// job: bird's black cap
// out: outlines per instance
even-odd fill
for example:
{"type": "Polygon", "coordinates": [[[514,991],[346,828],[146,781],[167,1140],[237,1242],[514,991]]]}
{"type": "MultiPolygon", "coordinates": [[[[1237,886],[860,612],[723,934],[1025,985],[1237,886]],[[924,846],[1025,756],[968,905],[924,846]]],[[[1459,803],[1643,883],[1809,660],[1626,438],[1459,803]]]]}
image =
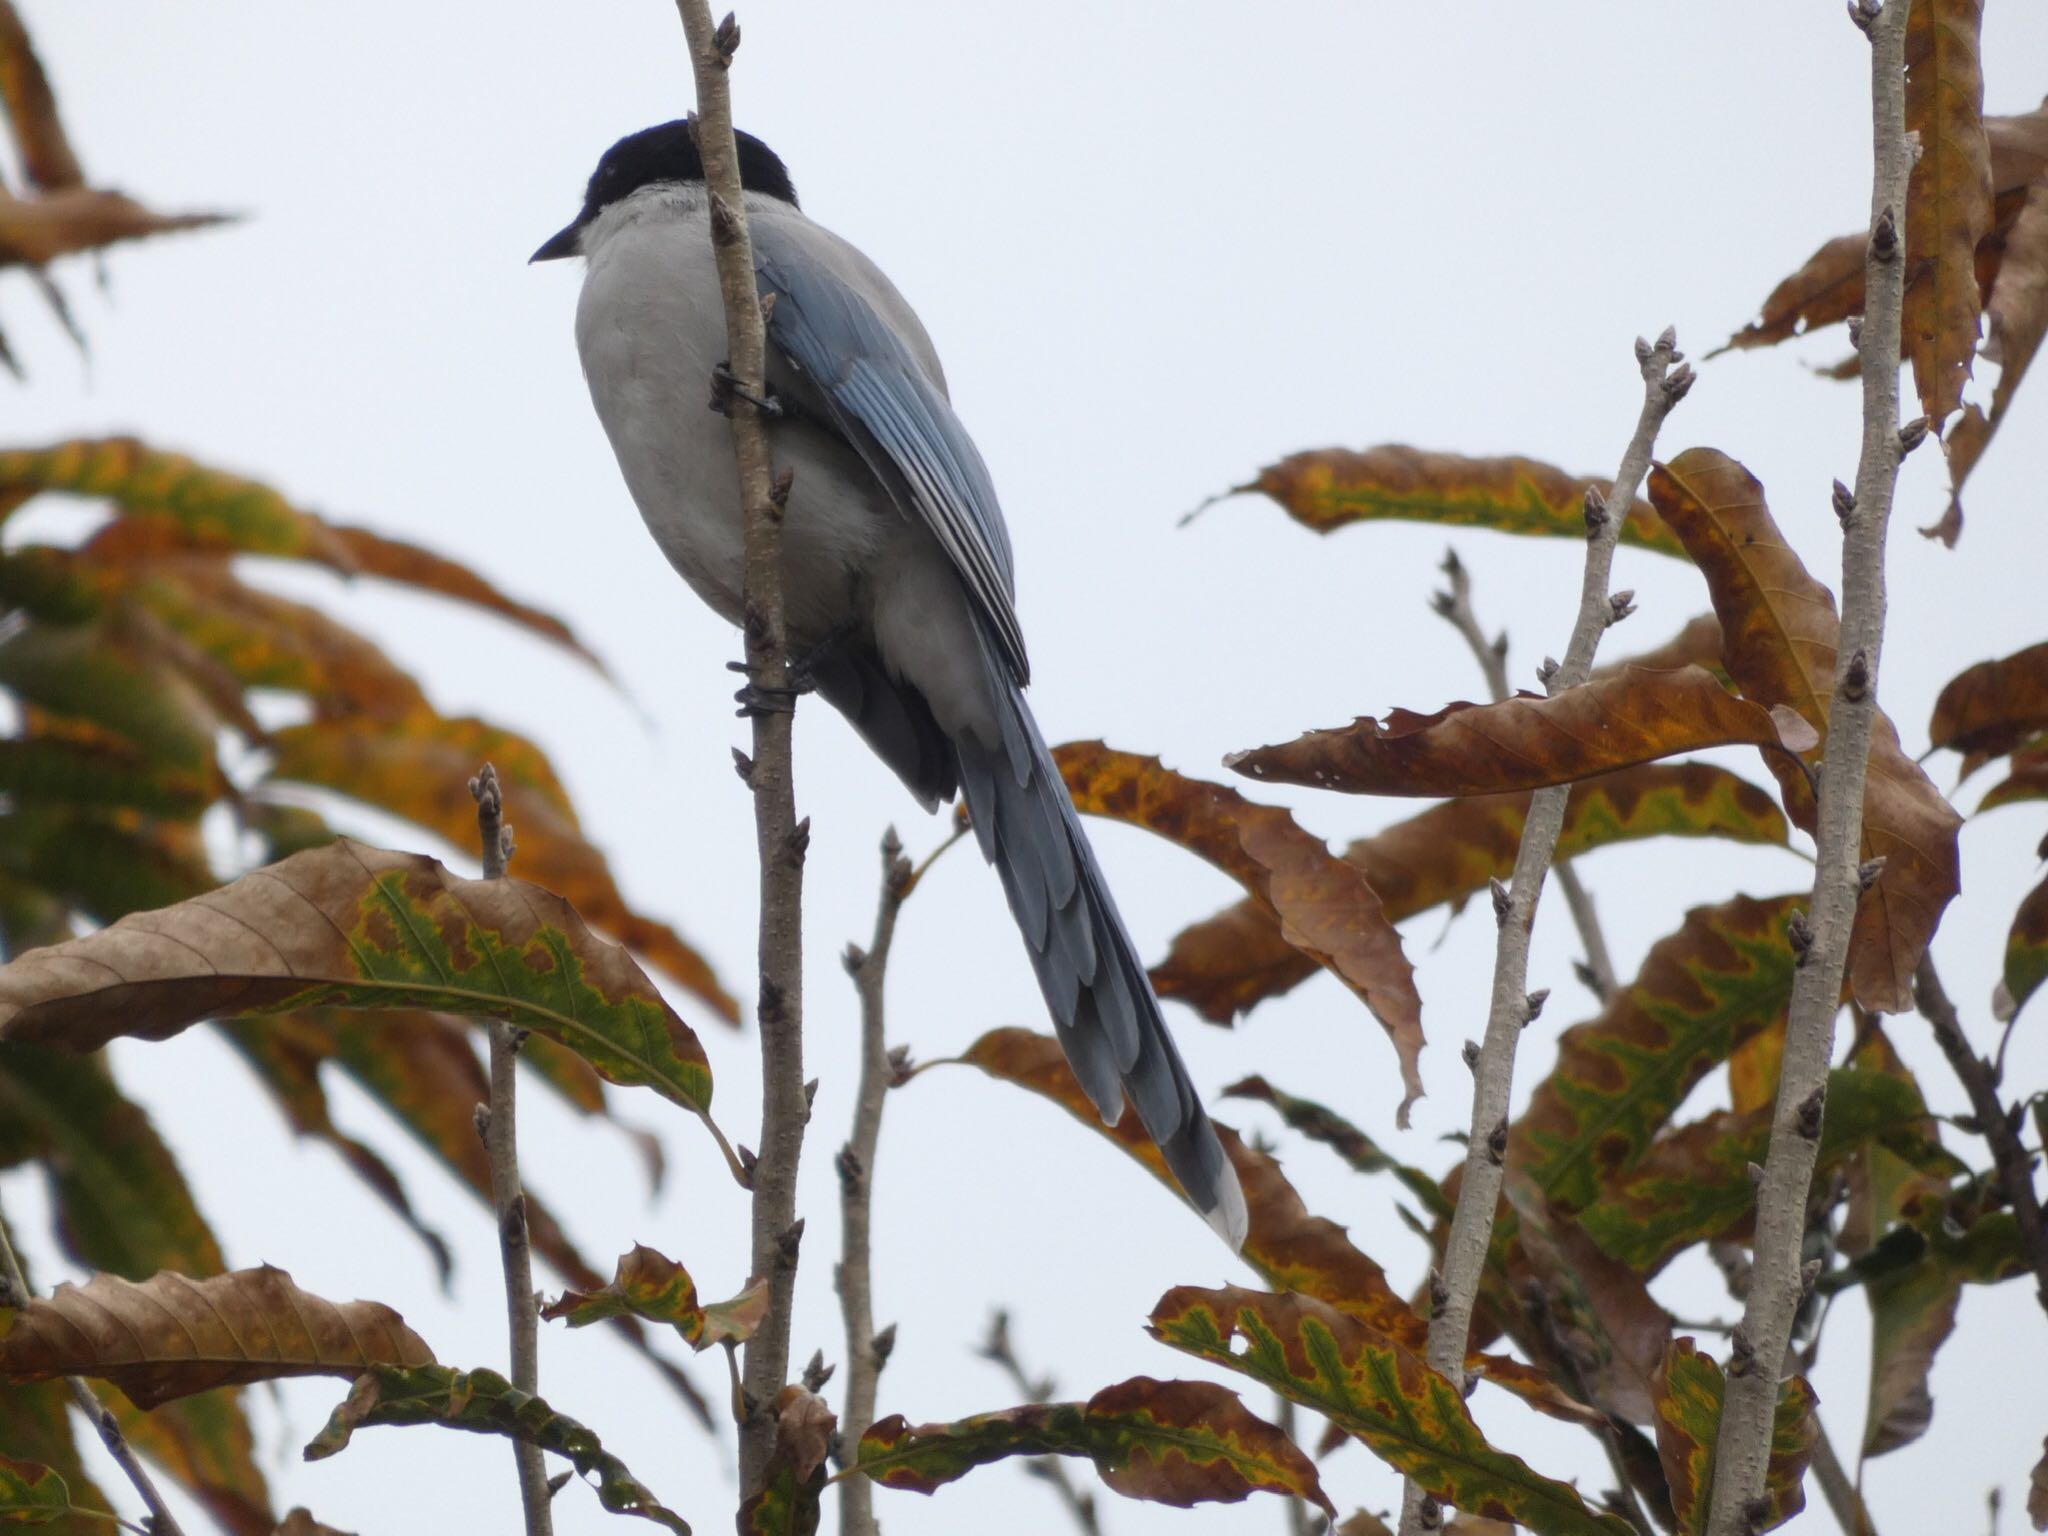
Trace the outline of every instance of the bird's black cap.
{"type": "MultiPolygon", "coordinates": [[[[580,232],[606,207],[651,184],[704,181],[702,158],[687,120],[676,120],[623,137],[604,153],[588,183],[582,208],[575,220],[544,243],[530,259],[536,262],[576,255],[580,232]]],[[[758,192],[797,206],[796,191],[780,158],[761,140],[740,130],[735,135],[743,190],[758,192]]]]}

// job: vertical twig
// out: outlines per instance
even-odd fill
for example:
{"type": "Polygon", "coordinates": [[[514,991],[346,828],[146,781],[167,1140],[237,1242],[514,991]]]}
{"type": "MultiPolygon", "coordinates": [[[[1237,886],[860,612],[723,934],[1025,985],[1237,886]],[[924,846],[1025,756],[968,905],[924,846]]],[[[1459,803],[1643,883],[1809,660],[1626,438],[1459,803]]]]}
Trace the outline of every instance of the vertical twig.
{"type": "MultiPolygon", "coordinates": [[[[758,1017],[763,1067],[761,1146],[749,1176],[753,1194],[752,1271],[769,1281],[768,1316],[745,1346],[740,1457],[743,1495],[757,1491],[774,1442],[773,1403],[787,1379],[791,1317],[802,1225],[794,1213],[798,1166],[809,1107],[802,1062],[801,888],[809,826],[795,817],[791,746],[792,710],[759,706],[752,711],[753,755],[738,759],[742,776],[753,792],[760,876],[758,1017]]],[[[741,34],[731,15],[714,29],[706,0],[676,0],[690,52],[697,97],[696,140],[705,171],[711,230],[727,325],[729,369],[739,386],[727,401],[744,512],[744,640],[748,679],[759,697],[788,699],[788,652],[780,565],[781,505],[788,491],[773,480],[766,431],[756,401],[764,396],[766,342],[732,124],[728,71],[741,34]]]]}
{"type": "MultiPolygon", "coordinates": [[[[1487,1029],[1476,1063],[1471,1133],[1461,1186],[1439,1275],[1433,1276],[1429,1364],[1452,1381],[1462,1383],[1472,1314],[1487,1253],[1504,1175],[1508,1107],[1519,1035],[1541,1003],[1527,988],[1528,954],[1536,906],[1561,831],[1571,786],[1561,785],[1536,791],[1530,802],[1510,886],[1494,885],[1494,905],[1499,931],[1487,1029]]],[[[1668,328],[1654,345],[1640,340],[1635,345],[1645,392],[1638,422],[1615,476],[1611,503],[1589,490],[1585,509],[1588,538],[1580,605],[1562,664],[1546,658],[1537,675],[1553,696],[1587,681],[1598,644],[1606,629],[1633,610],[1627,593],[1609,596],[1610,569],[1621,526],[1648,469],[1657,433],[1669,412],[1688,391],[1695,376],[1676,348],[1675,333],[1668,328]]],[[[1409,1536],[1437,1528],[1442,1516],[1436,1502],[1411,1482],[1405,1490],[1401,1534],[1409,1536]]]]}
{"type": "MultiPolygon", "coordinates": [[[[1448,581],[1448,590],[1431,595],[1431,608],[1454,627],[1466,642],[1480,668],[1493,702],[1505,700],[1511,691],[1506,669],[1507,636],[1505,631],[1488,642],[1472,605],[1470,576],[1454,551],[1448,549],[1441,567],[1448,581]]],[[[1617,977],[1593,899],[1570,862],[1556,864],[1552,872],[1564,897],[1586,953],[1581,978],[1603,1002],[1617,990],[1617,977]]]]}
{"type": "MultiPolygon", "coordinates": [[[[1312,1513],[1308,1502],[1290,1494],[1285,1500],[1288,1536],[1314,1536],[1320,1523],[1312,1513]]],[[[1276,1396],[1276,1425],[1289,1442],[1298,1443],[1298,1410],[1293,1400],[1284,1396],[1276,1396]]]]}
{"type": "MultiPolygon", "coordinates": [[[[989,1334],[976,1352],[1002,1369],[1026,1403],[1042,1403],[1050,1400],[1055,1384],[1048,1378],[1030,1377],[1016,1355],[1010,1339],[1008,1314],[1000,1309],[992,1315],[989,1334]]],[[[1022,1464],[1026,1473],[1048,1483],[1053,1488],[1083,1536],[1103,1536],[1093,1495],[1078,1487],[1059,1457],[1030,1458],[1022,1464]]]]}
{"type": "MultiPolygon", "coordinates": [[[[875,925],[868,949],[849,944],[844,960],[859,997],[861,1030],[859,1075],[852,1135],[837,1157],[842,1209],[842,1257],[834,1275],[845,1321],[848,1370],[842,1428],[845,1443],[852,1446],[874,1421],[878,1380],[894,1341],[894,1327],[879,1335],[874,1325],[871,1258],[872,1181],[884,1103],[894,1075],[886,1042],[884,998],[886,971],[900,906],[913,884],[913,869],[892,826],[881,842],[882,880],[875,925]]],[[[872,1510],[872,1484],[858,1475],[840,1484],[840,1525],[842,1536],[874,1536],[878,1529],[872,1510]]]]}
{"type": "MultiPolygon", "coordinates": [[[[498,1019],[487,1022],[489,1046],[489,1104],[477,1107],[476,1124],[486,1148],[503,1272],[509,1335],[510,1381],[519,1391],[538,1396],[538,1306],[533,1279],[529,1233],[517,1151],[517,1060],[526,1032],[498,1019]]],[[[501,879],[514,848],[513,829],[503,821],[503,789],[493,765],[486,763],[467,784],[477,807],[483,879],[501,879]]],[[[538,1446],[519,1439],[513,1442],[527,1536],[552,1536],[551,1499],[543,1453],[538,1446]]]]}
{"type": "MultiPolygon", "coordinates": [[[[182,1529],[132,1447],[128,1444],[112,1411],[100,1402],[84,1378],[73,1376],[65,1378],[75,1404],[98,1434],[106,1449],[147,1507],[152,1536],[184,1536],[182,1529]]],[[[7,1293],[0,1297],[0,1306],[25,1306],[32,1295],[7,1229],[4,1217],[0,1217],[0,1281],[7,1293]]]]}
{"type": "Polygon", "coordinates": [[[1762,1517],[1773,1417],[1795,1314],[1809,1280],[1803,1261],[1808,1196],[1818,1149],[1844,969],[1858,898],[1862,813],[1885,614],[1884,553],[1897,470],[1905,448],[1926,430],[1922,422],[1903,435],[1899,425],[1900,316],[1904,282],[1903,215],[1913,151],[1904,127],[1904,42],[1908,0],[1853,0],[1849,13],[1871,41],[1874,171],[1860,341],[1863,417],[1862,445],[1854,496],[1842,513],[1845,534],[1838,658],[1816,812],[1816,868],[1804,949],[1796,969],[1770,1144],[1756,1203],[1753,1271],[1743,1323],[1731,1342],[1708,1528],[1710,1536],[1747,1536],[1762,1517]]]}
{"type": "Polygon", "coordinates": [[[2020,1104],[2008,1108],[1999,1098],[1997,1069],[1971,1049],[1955,1008],[1939,979],[1930,950],[1922,959],[1914,977],[1913,990],[1917,1008],[1933,1027],[1936,1039],[1970,1099],[1973,1117],[1991,1152],[2003,1192],[2017,1223],[2022,1253],[2037,1276],[2037,1299],[2048,1309],[2048,1233],[2032,1177],[2031,1161],[2021,1142],[2019,1129],[2024,1111],[2020,1104]]]}

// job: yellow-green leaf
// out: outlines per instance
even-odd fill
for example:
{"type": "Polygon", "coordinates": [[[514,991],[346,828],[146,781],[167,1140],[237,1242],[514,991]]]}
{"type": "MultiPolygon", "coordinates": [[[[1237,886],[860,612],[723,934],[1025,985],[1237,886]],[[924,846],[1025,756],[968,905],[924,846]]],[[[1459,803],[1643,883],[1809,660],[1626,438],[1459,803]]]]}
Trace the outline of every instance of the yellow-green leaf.
{"type": "MultiPolygon", "coordinates": [[[[1658,1384],[1656,1439],[1682,1536],[1702,1536],[1708,1528],[1714,1464],[1726,1380],[1719,1364],[1697,1351],[1693,1339],[1680,1337],[1669,1346],[1658,1384]]],[[[1803,1378],[1791,1377],[1780,1386],[1766,1475],[1766,1511],[1747,1528],[1758,1533],[1777,1527],[1804,1508],[1803,1478],[1818,1432],[1815,1394],[1803,1378]]]]}
{"type": "Polygon", "coordinates": [[[1241,1373],[1325,1417],[1443,1502],[1483,1517],[1512,1520],[1554,1536],[1627,1536],[1632,1527],[1614,1516],[1594,1512],[1570,1486],[1535,1473],[1519,1458],[1494,1448],[1480,1435],[1458,1387],[1429,1368],[1415,1353],[1325,1303],[1301,1295],[1275,1295],[1233,1287],[1215,1291],[1183,1286],[1167,1293],[1153,1311],[1149,1331],[1159,1340],[1215,1365],[1241,1373]]]}
{"type": "MultiPolygon", "coordinates": [[[[1361,521],[1400,519],[1454,526],[1479,526],[1517,534],[1585,539],[1584,502],[1589,488],[1610,495],[1612,481],[1574,476],[1547,464],[1517,456],[1479,459],[1388,444],[1359,452],[1334,448],[1298,453],[1262,470],[1256,479],[1232,492],[1266,494],[1302,525],[1322,534],[1361,521]]],[[[1683,558],[1679,544],[1639,498],[1623,522],[1621,542],[1683,558]]]]}
{"type": "Polygon", "coordinates": [[[1235,1503],[1258,1490],[1309,1500],[1335,1516],[1310,1460],[1282,1431],[1248,1411],[1234,1392],[1210,1382],[1162,1381],[1140,1376],[1104,1389],[1086,1403],[1034,1404],[948,1423],[911,1427],[899,1414],[878,1422],[862,1435],[853,1469],[887,1486],[928,1494],[977,1467],[1011,1456],[1066,1455],[1090,1459],[1112,1491],[1185,1508],[1198,1503],[1235,1503]]]}
{"type": "Polygon", "coordinates": [[[380,1367],[363,1373],[304,1453],[307,1460],[320,1460],[344,1450],[356,1429],[379,1425],[410,1426],[428,1424],[521,1440],[568,1459],[582,1477],[595,1477],[598,1496],[605,1510],[650,1520],[681,1536],[689,1536],[689,1525],[657,1501],[585,1426],[553,1410],[544,1400],[514,1389],[504,1378],[487,1370],[464,1372],[432,1363],[406,1368],[380,1367]]]}

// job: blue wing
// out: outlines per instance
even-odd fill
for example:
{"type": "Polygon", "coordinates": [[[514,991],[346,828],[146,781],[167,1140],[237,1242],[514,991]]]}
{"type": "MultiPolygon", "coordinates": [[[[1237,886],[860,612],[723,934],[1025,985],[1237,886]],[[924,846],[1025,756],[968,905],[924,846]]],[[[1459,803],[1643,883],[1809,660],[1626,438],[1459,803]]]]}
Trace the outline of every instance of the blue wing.
{"type": "Polygon", "coordinates": [[[1000,655],[1020,686],[1029,680],[1028,660],[1014,605],[1013,563],[1007,533],[987,468],[942,391],[863,295],[764,221],[754,231],[757,281],[764,298],[774,295],[768,322],[769,339],[820,393],[833,425],[859,453],[905,515],[914,517],[931,531],[959,573],[1000,655]]]}

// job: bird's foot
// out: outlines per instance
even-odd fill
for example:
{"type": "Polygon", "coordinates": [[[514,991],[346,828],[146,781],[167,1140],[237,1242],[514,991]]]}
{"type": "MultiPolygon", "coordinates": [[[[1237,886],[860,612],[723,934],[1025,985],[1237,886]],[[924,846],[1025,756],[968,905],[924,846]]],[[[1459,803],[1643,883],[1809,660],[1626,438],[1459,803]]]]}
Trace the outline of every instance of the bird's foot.
{"type": "Polygon", "coordinates": [[[793,713],[796,699],[817,690],[816,670],[856,627],[853,619],[839,621],[820,640],[792,654],[785,669],[785,680],[782,686],[761,685],[752,679],[749,664],[743,660],[726,663],[728,671],[749,675],[749,681],[734,694],[742,718],[772,712],[793,713]]]}
{"type": "Polygon", "coordinates": [[[768,417],[779,418],[786,414],[782,399],[771,391],[757,392],[739,380],[727,361],[721,361],[712,369],[710,409],[730,417],[734,398],[747,400],[768,417]]]}

